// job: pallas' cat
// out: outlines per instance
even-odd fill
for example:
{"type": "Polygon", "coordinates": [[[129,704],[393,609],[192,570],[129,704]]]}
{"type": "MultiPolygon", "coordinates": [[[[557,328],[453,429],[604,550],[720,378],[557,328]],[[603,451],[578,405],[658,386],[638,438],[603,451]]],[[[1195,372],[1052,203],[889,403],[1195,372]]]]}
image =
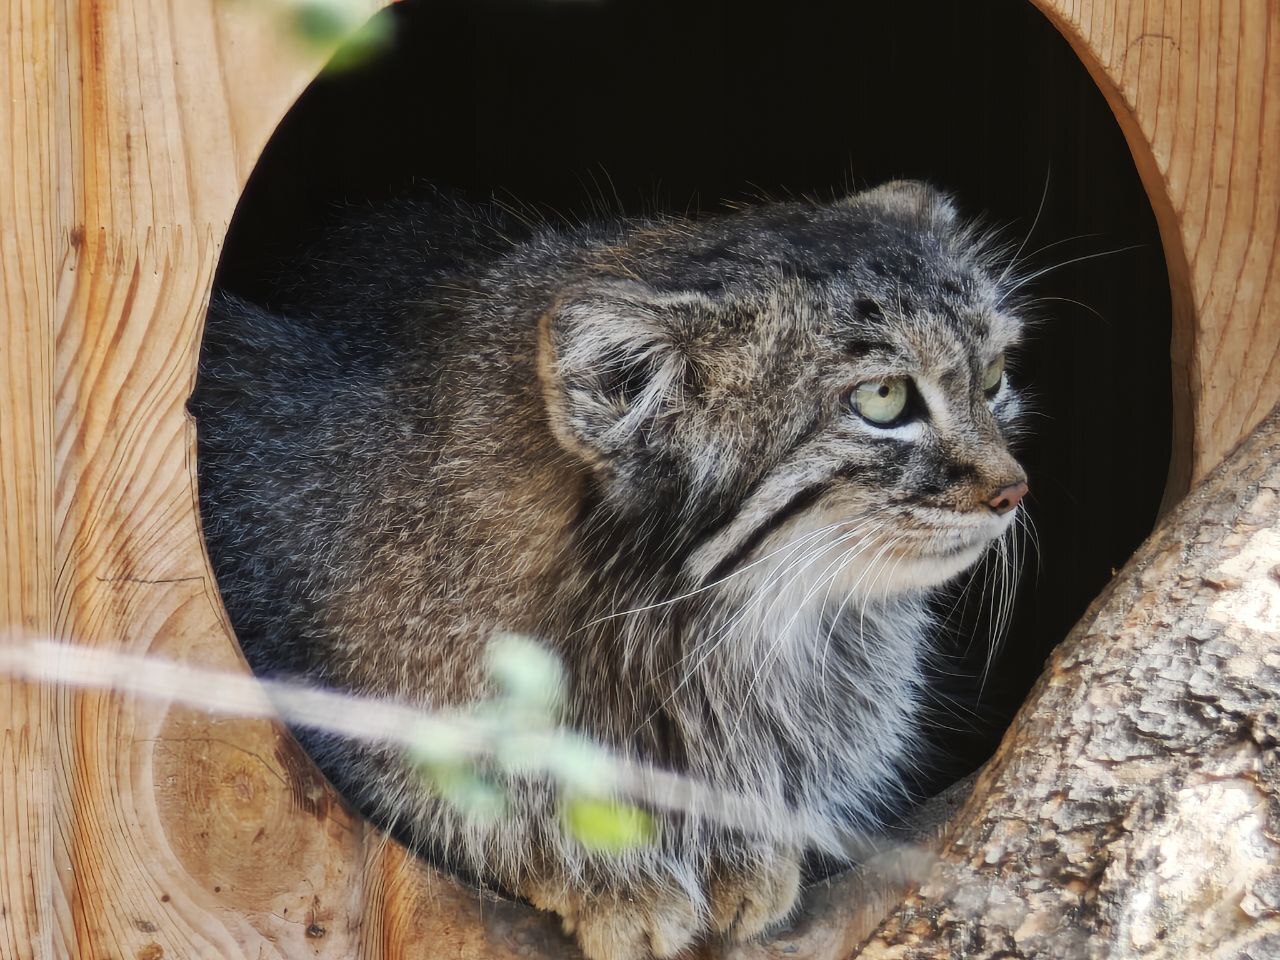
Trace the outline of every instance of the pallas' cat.
{"type": "Polygon", "coordinates": [[[494,211],[438,199],[352,217],[268,312],[226,296],[214,300],[193,408],[198,418],[200,488],[207,541],[230,616],[249,660],[260,670],[439,709],[487,695],[482,649],[496,630],[533,635],[555,649],[568,670],[564,723],[619,753],[758,800],[778,826],[745,833],[693,816],[658,815],[657,841],[611,856],[586,850],[564,831],[550,790],[512,782],[513,801],[498,821],[476,821],[438,799],[400,752],[298,731],[322,768],[362,809],[453,864],[560,914],[592,960],[669,957],[703,936],[750,937],[786,916],[797,898],[802,857],[787,812],[801,810],[869,830],[900,792],[900,772],[914,754],[931,639],[930,594],[968,569],[1010,528],[1027,483],[1008,446],[1020,405],[1003,365],[1021,330],[1012,279],[946,196],[919,182],[894,182],[829,203],[781,202],[699,219],[626,220],[555,229],[506,221],[494,211]]]}

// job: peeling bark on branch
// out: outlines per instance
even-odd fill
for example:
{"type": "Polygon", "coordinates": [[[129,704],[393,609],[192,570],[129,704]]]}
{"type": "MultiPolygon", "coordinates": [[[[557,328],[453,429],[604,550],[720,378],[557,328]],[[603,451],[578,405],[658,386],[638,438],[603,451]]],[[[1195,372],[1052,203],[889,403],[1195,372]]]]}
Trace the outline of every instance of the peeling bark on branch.
{"type": "Polygon", "coordinates": [[[1278,407],[1241,446],[1170,514],[1064,641],[969,798],[942,836],[940,858],[929,875],[853,956],[861,960],[968,958],[1275,960],[1280,957],[1280,412],[1278,407]]]}

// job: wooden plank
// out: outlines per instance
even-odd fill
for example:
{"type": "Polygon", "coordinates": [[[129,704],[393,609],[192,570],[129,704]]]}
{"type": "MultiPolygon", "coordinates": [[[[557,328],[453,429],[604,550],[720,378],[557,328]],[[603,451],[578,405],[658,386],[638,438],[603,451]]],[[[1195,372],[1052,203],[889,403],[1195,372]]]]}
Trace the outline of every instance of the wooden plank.
{"type": "MultiPolygon", "coordinates": [[[[193,380],[200,327],[222,239],[240,191],[270,132],[317,69],[321,58],[282,48],[264,5],[203,0],[14,0],[1,12],[3,129],[0,174],[0,633],[21,630],[218,666],[241,663],[200,544],[193,477],[194,433],[182,407],[193,380]]],[[[565,954],[549,923],[515,907],[485,902],[416,863],[345,810],[276,725],[218,720],[104,696],[8,684],[0,688],[1,957],[389,957],[421,954],[467,958],[565,954]]],[[[1174,293],[1177,442],[1170,490],[1178,494],[1211,469],[1280,397],[1277,246],[1280,204],[1280,135],[1280,5],[1249,0],[1035,0],[1061,28],[1110,99],[1131,144],[1165,236],[1174,293]]]]}
{"type": "Polygon", "coordinates": [[[1212,469],[1280,400],[1280,164],[1275,162],[1280,141],[1280,4],[1243,0],[1033,0],[1061,30],[1108,99],[1127,138],[1159,223],[1168,261],[1174,312],[1173,344],[1175,443],[1166,503],[1172,503],[1212,469]]]}
{"type": "MultiPolygon", "coordinates": [[[[57,41],[53,23],[37,3],[9,3],[0,10],[0,42],[6,69],[0,72],[0,103],[5,113],[0,148],[0,367],[0,639],[8,628],[44,634],[51,626],[53,557],[52,512],[52,357],[57,245],[52,240],[56,185],[50,157],[56,147],[50,129],[66,116],[58,112],[53,71],[57,41]]],[[[56,846],[57,811],[65,806],[66,794],[57,772],[58,731],[53,723],[52,694],[43,688],[0,679],[0,877],[0,957],[49,958],[63,941],[66,889],[62,885],[65,863],[56,846]]]]}
{"type": "MultiPolygon", "coordinates": [[[[319,58],[279,50],[272,25],[248,5],[144,2],[34,3],[9,7],[4,15],[6,138],[3,203],[3,364],[0,499],[5,571],[0,609],[5,632],[36,633],[225,666],[241,662],[221,609],[199,537],[193,474],[195,433],[183,407],[194,378],[199,332],[221,241],[244,180],[274,124],[317,69],[319,58]]],[[[0,748],[0,818],[4,831],[0,955],[18,957],[191,957],[381,956],[360,946],[368,829],[329,797],[309,765],[273,723],[231,724],[109,696],[6,684],[0,706],[5,726],[0,748]],[[323,932],[311,920],[324,905],[350,921],[323,932]],[[315,781],[299,794],[298,776],[315,781]]]]}

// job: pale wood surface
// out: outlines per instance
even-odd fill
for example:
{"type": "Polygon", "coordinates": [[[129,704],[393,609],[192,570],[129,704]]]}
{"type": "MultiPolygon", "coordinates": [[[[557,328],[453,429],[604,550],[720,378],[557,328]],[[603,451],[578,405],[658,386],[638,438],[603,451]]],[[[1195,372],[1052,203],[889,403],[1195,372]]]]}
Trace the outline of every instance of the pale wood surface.
{"type": "MultiPolygon", "coordinates": [[[[223,666],[240,662],[199,541],[193,474],[194,434],[182,405],[192,386],[200,326],[222,240],[241,188],[270,132],[318,67],[320,57],[283,50],[262,5],[204,0],[11,0],[0,12],[0,111],[0,631],[24,631],[223,666]]],[[[472,896],[412,861],[347,812],[272,723],[220,721],[94,695],[3,683],[0,687],[0,957],[32,957],[454,957],[568,956],[546,923],[516,908],[472,896]]],[[[1174,360],[1179,406],[1175,491],[1207,472],[1280,395],[1276,230],[1280,200],[1280,55],[1280,5],[1263,0],[1038,1],[1058,22],[1108,94],[1130,139],[1166,238],[1177,313],[1174,360]]],[[[801,956],[836,956],[846,950],[848,896],[818,891],[801,956]]]]}
{"type": "Polygon", "coordinates": [[[1280,399],[1280,67],[1280,3],[1263,0],[1033,0],[1062,31],[1108,99],[1127,138],[1160,226],[1168,263],[1174,311],[1173,360],[1175,415],[1175,441],[1167,503],[1179,496],[1216,465],[1280,399]]]}

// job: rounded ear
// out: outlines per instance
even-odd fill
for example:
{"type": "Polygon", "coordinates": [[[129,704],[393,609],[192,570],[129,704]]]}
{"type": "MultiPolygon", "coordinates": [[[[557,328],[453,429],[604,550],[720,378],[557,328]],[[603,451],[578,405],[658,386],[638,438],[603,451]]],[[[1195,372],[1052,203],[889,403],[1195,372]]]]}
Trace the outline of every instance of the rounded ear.
{"type": "Polygon", "coordinates": [[[618,283],[561,301],[541,317],[538,368],[552,431],[565,449],[594,465],[603,466],[652,446],[661,436],[665,424],[677,410],[687,362],[674,337],[674,330],[663,314],[659,296],[640,283],[618,283]]]}
{"type": "Polygon", "coordinates": [[[897,216],[937,233],[943,233],[961,226],[961,217],[951,196],[939,189],[923,181],[902,179],[891,181],[849,196],[843,202],[849,205],[878,209],[892,216],[897,216]]]}

